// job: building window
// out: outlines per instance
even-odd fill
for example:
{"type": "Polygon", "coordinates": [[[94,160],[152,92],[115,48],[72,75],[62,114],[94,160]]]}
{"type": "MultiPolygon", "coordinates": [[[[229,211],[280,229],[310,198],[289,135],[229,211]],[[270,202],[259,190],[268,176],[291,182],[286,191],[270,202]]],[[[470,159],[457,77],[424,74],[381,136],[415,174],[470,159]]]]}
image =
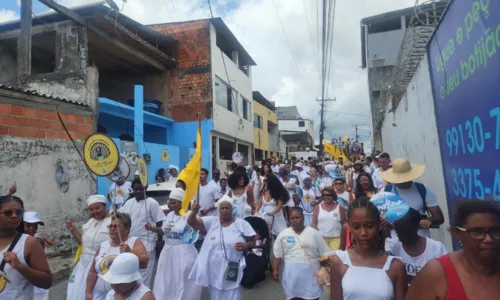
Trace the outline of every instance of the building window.
{"type": "Polygon", "coordinates": [[[263,120],[262,116],[260,116],[256,114],[254,114],[254,127],[261,129],[263,128],[263,120]]]}
{"type": "Polygon", "coordinates": [[[250,116],[251,118],[251,105],[250,101],[246,100],[245,98],[241,97],[242,101],[242,114],[244,119],[248,121],[251,121],[250,116]]]}
{"type": "Polygon", "coordinates": [[[219,158],[223,160],[232,160],[232,156],[235,151],[235,143],[221,138],[219,138],[219,158]]]}
{"type": "Polygon", "coordinates": [[[232,112],[236,112],[235,101],[234,101],[236,93],[227,85],[219,78],[217,76],[215,82],[216,102],[217,104],[232,112]]]}
{"type": "Polygon", "coordinates": [[[305,122],[306,121],[302,120],[298,122],[298,126],[301,127],[305,127],[305,122]]]}

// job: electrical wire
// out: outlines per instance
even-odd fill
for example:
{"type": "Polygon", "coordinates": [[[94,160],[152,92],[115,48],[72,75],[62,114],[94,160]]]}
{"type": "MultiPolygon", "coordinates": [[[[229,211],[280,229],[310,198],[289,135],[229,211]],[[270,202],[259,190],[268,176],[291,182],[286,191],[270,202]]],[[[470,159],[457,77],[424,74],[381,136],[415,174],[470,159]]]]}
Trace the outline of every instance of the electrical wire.
{"type": "Polygon", "coordinates": [[[299,74],[305,86],[304,87],[311,98],[313,98],[311,92],[309,91],[307,83],[299,66],[296,59],[294,54],[283,24],[276,5],[275,0],[272,0],[272,1],[274,8],[276,14],[280,25],[287,43],[290,52],[294,63],[299,72],[299,74]]]}
{"type": "Polygon", "coordinates": [[[336,2],[336,0],[333,0],[333,6],[330,2],[329,11],[329,22],[327,30],[328,30],[327,41],[327,55],[326,76],[327,76],[326,81],[326,88],[325,97],[328,97],[331,77],[333,47],[333,43],[335,24],[336,2]]]}
{"type": "Polygon", "coordinates": [[[306,22],[309,34],[310,41],[313,53],[313,54],[315,58],[316,67],[318,72],[318,76],[320,76],[321,72],[320,71],[320,61],[317,55],[317,51],[315,51],[314,46],[314,42],[308,15],[306,3],[306,0],[303,0],[304,11],[306,16],[306,22]]]}

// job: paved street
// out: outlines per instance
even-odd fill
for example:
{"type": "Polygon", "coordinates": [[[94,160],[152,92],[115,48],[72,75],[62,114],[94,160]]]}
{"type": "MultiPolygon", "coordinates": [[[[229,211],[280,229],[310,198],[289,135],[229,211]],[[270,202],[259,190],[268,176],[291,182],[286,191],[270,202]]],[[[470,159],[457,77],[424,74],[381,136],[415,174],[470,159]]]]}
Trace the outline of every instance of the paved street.
{"type": "MultiPolygon", "coordinates": [[[[276,282],[272,280],[269,272],[267,277],[265,281],[257,285],[251,289],[244,289],[243,294],[243,299],[246,300],[254,299],[263,300],[273,300],[284,299],[284,294],[280,286],[276,282]]],[[[51,289],[50,300],[66,300],[66,290],[67,280],[56,285],[51,289]]],[[[206,290],[204,290],[201,300],[208,300],[210,299],[206,290]]],[[[329,299],[329,295],[328,290],[323,296],[320,300],[325,300],[329,299]]]]}

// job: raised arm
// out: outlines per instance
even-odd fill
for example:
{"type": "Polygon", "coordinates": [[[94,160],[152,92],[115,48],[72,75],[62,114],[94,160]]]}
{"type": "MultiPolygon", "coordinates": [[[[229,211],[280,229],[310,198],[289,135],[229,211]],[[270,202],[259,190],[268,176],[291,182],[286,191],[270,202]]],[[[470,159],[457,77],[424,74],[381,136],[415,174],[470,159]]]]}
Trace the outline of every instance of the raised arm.
{"type": "Polygon", "coordinates": [[[69,220],[67,221],[66,222],[66,228],[71,231],[70,232],[73,236],[78,244],[81,245],[82,243],[82,235],[76,227],[74,221],[70,220],[69,220]]]}
{"type": "Polygon", "coordinates": [[[192,209],[190,214],[187,220],[187,224],[191,227],[196,230],[204,231],[205,229],[204,224],[201,218],[197,218],[197,215],[200,209],[200,207],[199,203],[195,201],[192,205],[192,209]]]}

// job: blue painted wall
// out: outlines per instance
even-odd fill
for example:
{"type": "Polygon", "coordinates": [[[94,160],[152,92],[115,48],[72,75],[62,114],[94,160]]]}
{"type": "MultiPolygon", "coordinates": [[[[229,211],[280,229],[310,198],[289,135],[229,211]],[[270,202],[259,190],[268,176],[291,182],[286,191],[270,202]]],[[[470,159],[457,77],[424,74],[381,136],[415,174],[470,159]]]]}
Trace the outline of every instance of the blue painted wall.
{"type": "Polygon", "coordinates": [[[134,125],[132,121],[128,119],[123,118],[100,112],[98,120],[98,124],[102,126],[107,129],[107,133],[110,137],[117,138],[123,134],[127,134],[133,137],[134,133],[134,125]]]}
{"type": "MultiPolygon", "coordinates": [[[[150,153],[151,157],[151,162],[148,166],[148,183],[150,184],[155,183],[155,176],[157,172],[160,168],[168,168],[169,165],[174,165],[179,167],[180,156],[179,154],[180,152],[179,147],[152,143],[144,143],[144,148],[150,153]],[[168,150],[170,154],[170,159],[166,162],[164,162],[161,157],[162,150],[168,150]]],[[[107,195],[109,188],[107,187],[113,183],[111,181],[105,177],[98,177],[98,194],[107,195]]],[[[120,140],[116,138],[112,138],[116,145],[120,151],[120,140]]],[[[139,153],[140,156],[144,153],[139,153]]]]}
{"type": "Polygon", "coordinates": [[[179,167],[179,147],[159,144],[149,143],[145,143],[145,149],[150,152],[151,158],[151,162],[148,166],[148,183],[150,184],[155,183],[155,178],[157,171],[161,168],[167,169],[169,165],[174,165],[179,167]],[[168,150],[170,154],[170,159],[166,162],[164,162],[161,157],[162,150],[168,150]]]}
{"type": "MultiPolygon", "coordinates": [[[[169,144],[181,147],[180,160],[180,166],[181,170],[189,160],[191,156],[190,152],[194,152],[193,143],[196,139],[196,135],[198,127],[198,121],[194,121],[192,122],[184,122],[174,123],[168,133],[169,140],[169,144]]],[[[210,154],[211,144],[211,132],[214,128],[213,119],[201,121],[202,133],[202,167],[208,169],[210,172],[210,164],[211,158],[210,154]]]]}

